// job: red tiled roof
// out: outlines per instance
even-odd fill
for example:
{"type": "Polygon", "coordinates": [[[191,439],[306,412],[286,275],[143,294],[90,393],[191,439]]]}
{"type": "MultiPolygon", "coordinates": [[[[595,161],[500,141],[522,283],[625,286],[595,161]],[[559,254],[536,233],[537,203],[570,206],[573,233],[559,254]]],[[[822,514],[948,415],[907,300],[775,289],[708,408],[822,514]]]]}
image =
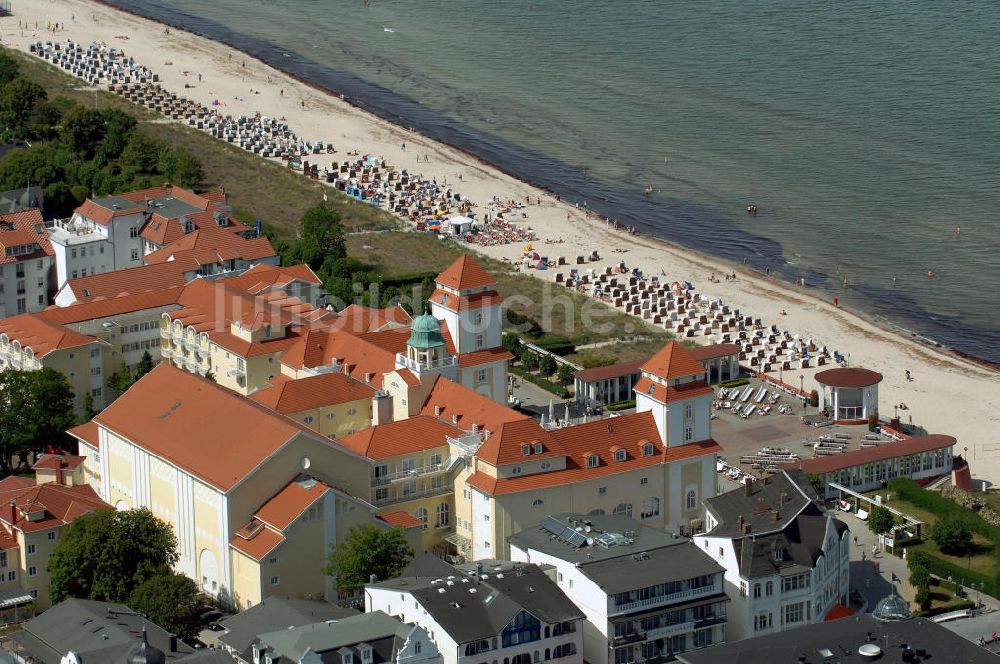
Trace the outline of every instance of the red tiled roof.
{"type": "Polygon", "coordinates": [[[223,491],[228,491],[254,470],[262,461],[281,448],[299,432],[311,432],[308,428],[253,401],[201,377],[161,363],[95,418],[96,423],[124,437],[149,452],[164,459],[223,491]]]}
{"type": "Polygon", "coordinates": [[[699,362],[711,359],[715,359],[734,355],[738,355],[741,349],[737,344],[727,343],[721,343],[702,346],[691,347],[686,349],[691,357],[699,362]]]}
{"type": "Polygon", "coordinates": [[[460,367],[464,368],[502,361],[507,361],[513,358],[512,354],[501,346],[496,348],[486,349],[472,352],[459,354],[458,357],[460,367]]]}
{"type": "Polygon", "coordinates": [[[87,302],[76,303],[66,307],[49,307],[36,315],[48,321],[63,325],[161,307],[176,304],[184,289],[179,287],[175,287],[139,293],[123,295],[105,299],[97,298],[87,302]]]}
{"type": "Polygon", "coordinates": [[[329,486],[316,480],[308,478],[303,478],[288,483],[275,495],[260,507],[256,513],[255,518],[282,533],[310,507],[330,490],[329,486]]]}
{"type": "Polygon", "coordinates": [[[412,386],[419,385],[420,381],[414,373],[410,370],[406,368],[398,369],[397,368],[396,372],[399,376],[407,385],[412,386]]]}
{"type": "Polygon", "coordinates": [[[282,414],[296,413],[341,403],[371,398],[375,391],[372,387],[342,374],[326,373],[299,379],[282,378],[273,382],[274,386],[257,391],[251,395],[252,399],[282,414]]]}
{"type": "Polygon", "coordinates": [[[926,452],[954,446],[957,442],[954,437],[940,434],[929,434],[931,435],[917,436],[905,440],[881,444],[877,446],[858,449],[840,454],[817,457],[800,461],[799,466],[804,472],[816,474],[831,472],[874,462],[926,452]]]}
{"type": "Polygon", "coordinates": [[[413,453],[442,446],[447,444],[447,438],[462,435],[463,431],[433,417],[420,415],[410,418],[367,428],[339,439],[340,446],[371,459],[383,459],[395,456],[413,453]]]}
{"type": "Polygon", "coordinates": [[[299,280],[316,285],[320,285],[321,281],[307,264],[299,264],[285,267],[281,267],[263,263],[258,263],[237,276],[227,277],[220,279],[228,286],[256,294],[272,287],[283,288],[294,280],[299,280]]]}
{"type": "Polygon", "coordinates": [[[76,518],[92,511],[100,509],[111,509],[110,505],[101,500],[90,485],[66,486],[50,482],[37,485],[33,479],[11,476],[0,480],[0,504],[6,507],[0,511],[0,520],[6,527],[27,532],[37,531],[68,524],[76,518]],[[10,521],[7,507],[12,502],[17,503],[13,521],[10,521]],[[28,514],[41,511],[41,518],[29,521],[28,514]]]}
{"type": "Polygon", "coordinates": [[[86,456],[68,455],[43,454],[38,459],[33,466],[33,470],[46,469],[55,470],[60,468],[63,469],[73,470],[80,466],[85,460],[86,456]],[[61,456],[61,459],[57,460],[57,456],[61,456]]]}
{"type": "Polygon", "coordinates": [[[487,272],[468,254],[463,254],[435,278],[435,282],[456,290],[463,290],[495,285],[495,279],[487,272]]]}
{"type": "Polygon", "coordinates": [[[92,301],[99,298],[113,298],[123,295],[154,291],[183,286],[190,280],[186,274],[195,272],[199,266],[193,259],[182,259],[151,265],[146,265],[71,279],[67,283],[77,302],[92,301]]]}
{"type": "Polygon", "coordinates": [[[634,387],[635,394],[642,394],[650,397],[661,403],[668,403],[680,400],[689,399],[704,395],[713,393],[712,388],[704,380],[693,381],[674,386],[667,386],[654,382],[646,377],[641,377],[634,387]]]}
{"type": "Polygon", "coordinates": [[[650,373],[663,379],[671,379],[705,374],[705,369],[697,360],[692,357],[688,350],[676,341],[669,341],[667,345],[642,365],[641,370],[650,373]]]}
{"type": "Polygon", "coordinates": [[[71,428],[66,432],[75,437],[90,445],[91,447],[99,449],[99,428],[94,421],[89,421],[71,428]]]}
{"type": "Polygon", "coordinates": [[[40,358],[55,350],[82,346],[94,343],[103,343],[96,337],[80,334],[61,325],[49,321],[43,312],[32,314],[23,314],[0,320],[0,333],[5,333],[11,342],[18,341],[22,348],[30,348],[36,357],[40,358]]]}
{"type": "Polygon", "coordinates": [[[158,263],[182,256],[186,256],[203,264],[212,264],[235,259],[250,261],[271,258],[277,255],[269,241],[266,237],[244,239],[239,233],[245,232],[246,228],[207,226],[186,234],[182,230],[177,238],[170,239],[165,246],[144,256],[144,260],[147,264],[158,263]]]}
{"type": "Polygon", "coordinates": [[[125,216],[138,213],[143,211],[142,206],[137,206],[120,210],[112,210],[104,207],[96,203],[91,199],[87,199],[73,211],[101,225],[107,225],[115,216],[125,216]]]}
{"type": "Polygon", "coordinates": [[[283,535],[257,522],[257,532],[248,533],[249,538],[241,536],[240,531],[230,539],[230,546],[259,562],[286,540],[283,535]]]}
{"type": "Polygon", "coordinates": [[[618,377],[623,377],[638,374],[642,365],[648,361],[644,359],[610,365],[585,369],[575,372],[573,375],[587,382],[593,382],[605,380],[618,377]]]}
{"type": "Polygon", "coordinates": [[[481,292],[466,296],[465,295],[457,296],[446,292],[440,289],[436,289],[430,296],[430,301],[441,305],[453,311],[463,311],[501,304],[504,300],[499,294],[494,291],[481,292]]]}
{"type": "Polygon", "coordinates": [[[498,431],[504,423],[524,419],[524,415],[484,396],[465,386],[440,376],[436,376],[432,387],[421,407],[421,415],[434,416],[446,422],[453,423],[453,416],[458,416],[455,424],[466,431],[471,431],[474,424],[484,431],[498,431]]]}
{"type": "Polygon", "coordinates": [[[403,326],[408,328],[412,322],[411,316],[399,305],[387,307],[382,309],[376,309],[365,307],[356,304],[352,304],[339,312],[338,328],[356,333],[363,333],[380,331],[386,328],[403,326]]]}
{"type": "Polygon", "coordinates": [[[552,432],[546,431],[532,417],[522,416],[518,419],[504,422],[486,438],[476,453],[476,457],[495,466],[542,458],[562,457],[566,453],[552,432]],[[531,446],[529,455],[524,455],[522,447],[527,444],[531,446]],[[542,443],[542,453],[535,453],[535,443],[542,443]]]}
{"type": "Polygon", "coordinates": [[[859,388],[879,384],[883,378],[882,374],[867,369],[854,367],[836,367],[816,373],[814,377],[816,381],[823,385],[844,388],[859,388]]]}
{"type": "Polygon", "coordinates": [[[15,263],[19,261],[34,259],[44,255],[53,256],[51,243],[40,212],[37,208],[0,215],[0,264],[15,263]],[[13,256],[6,256],[6,248],[17,246],[32,245],[38,244],[40,249],[29,254],[13,256]]]}
{"type": "Polygon", "coordinates": [[[423,521],[415,516],[404,511],[395,511],[377,515],[378,518],[391,525],[396,527],[409,528],[418,528],[423,526],[423,521]]]}

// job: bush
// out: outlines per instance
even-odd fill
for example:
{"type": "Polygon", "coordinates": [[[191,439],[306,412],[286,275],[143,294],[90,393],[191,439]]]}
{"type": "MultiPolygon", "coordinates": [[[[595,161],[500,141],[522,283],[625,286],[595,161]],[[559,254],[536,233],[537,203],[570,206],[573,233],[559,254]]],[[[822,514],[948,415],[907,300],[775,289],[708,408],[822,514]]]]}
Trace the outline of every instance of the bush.
{"type": "Polygon", "coordinates": [[[539,362],[539,368],[542,375],[547,377],[553,375],[557,370],[557,363],[551,355],[543,355],[539,362]]]}
{"type": "Polygon", "coordinates": [[[568,339],[564,337],[552,336],[553,337],[545,336],[534,343],[536,345],[554,354],[561,356],[565,356],[575,352],[575,345],[568,339]]]}
{"type": "Polygon", "coordinates": [[[938,546],[942,552],[953,555],[962,556],[969,552],[972,545],[972,532],[965,520],[954,514],[946,514],[940,518],[931,530],[931,538],[938,546]]]}
{"type": "Polygon", "coordinates": [[[819,403],[819,394],[817,390],[813,389],[810,393],[809,398],[809,402],[812,407],[818,407],[819,403]]]}
{"type": "Polygon", "coordinates": [[[884,534],[890,531],[895,523],[895,519],[892,513],[884,507],[880,506],[874,506],[871,510],[868,519],[868,525],[871,531],[877,534],[884,534]]]}
{"type": "Polygon", "coordinates": [[[626,410],[636,407],[636,400],[626,400],[610,404],[606,407],[608,411],[614,412],[626,410]]]}
{"type": "Polygon", "coordinates": [[[749,384],[750,380],[749,378],[736,378],[731,380],[722,381],[719,385],[720,388],[727,389],[733,388],[749,384]]]}
{"type": "MultiPolygon", "coordinates": [[[[550,392],[564,399],[569,398],[570,394],[564,387],[541,377],[537,376],[517,367],[510,367],[509,372],[550,392]]],[[[530,354],[534,357],[534,352],[530,354]]]]}
{"type": "Polygon", "coordinates": [[[915,600],[921,610],[926,611],[930,609],[931,603],[931,598],[929,586],[925,585],[921,586],[918,586],[915,596],[915,600]]]}

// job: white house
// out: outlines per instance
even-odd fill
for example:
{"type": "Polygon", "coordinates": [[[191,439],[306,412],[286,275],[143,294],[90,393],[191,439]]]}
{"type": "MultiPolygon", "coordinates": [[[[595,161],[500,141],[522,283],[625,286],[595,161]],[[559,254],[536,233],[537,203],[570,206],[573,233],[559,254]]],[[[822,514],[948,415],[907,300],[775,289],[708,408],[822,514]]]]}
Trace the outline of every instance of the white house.
{"type": "Polygon", "coordinates": [[[544,518],[540,525],[510,536],[512,560],[555,567],[557,585],[587,616],[584,632],[584,657],[590,664],[623,664],[667,658],[683,652],[724,642],[727,598],[724,587],[724,568],[687,539],[623,516],[562,514],[544,518]]]}
{"type": "Polygon", "coordinates": [[[440,652],[443,664],[528,664],[551,661],[557,664],[583,664],[583,614],[537,565],[491,561],[459,566],[453,566],[426,553],[413,562],[399,578],[368,584],[365,590],[366,611],[384,611],[404,622],[418,625],[428,633],[440,652]]]}
{"type": "Polygon", "coordinates": [[[48,306],[54,273],[54,263],[53,252],[41,214],[37,208],[0,216],[0,318],[39,311],[48,306]]]}
{"type": "Polygon", "coordinates": [[[804,472],[789,470],[760,481],[748,480],[744,487],[706,500],[706,532],[695,536],[695,544],[724,567],[727,592],[732,600],[728,612],[728,641],[781,631],[806,624],[821,622],[837,604],[847,604],[849,589],[849,531],[846,525],[825,513],[804,472]]]}

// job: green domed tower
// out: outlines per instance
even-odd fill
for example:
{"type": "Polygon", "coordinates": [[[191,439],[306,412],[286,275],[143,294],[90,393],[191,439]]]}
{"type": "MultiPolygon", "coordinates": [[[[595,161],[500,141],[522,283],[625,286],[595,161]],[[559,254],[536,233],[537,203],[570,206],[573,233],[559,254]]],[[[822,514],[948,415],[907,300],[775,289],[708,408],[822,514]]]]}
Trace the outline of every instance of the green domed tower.
{"type": "Polygon", "coordinates": [[[448,352],[441,328],[441,322],[431,314],[429,305],[425,305],[424,313],[414,318],[411,325],[411,333],[407,343],[407,354],[397,356],[397,368],[405,368],[411,370],[421,381],[426,373],[439,373],[454,380],[457,372],[457,359],[448,352]]]}
{"type": "Polygon", "coordinates": [[[443,347],[445,342],[441,332],[441,323],[431,314],[429,305],[425,304],[424,310],[423,314],[414,318],[411,327],[411,334],[407,342],[408,347],[416,349],[427,349],[439,347],[443,347]]]}

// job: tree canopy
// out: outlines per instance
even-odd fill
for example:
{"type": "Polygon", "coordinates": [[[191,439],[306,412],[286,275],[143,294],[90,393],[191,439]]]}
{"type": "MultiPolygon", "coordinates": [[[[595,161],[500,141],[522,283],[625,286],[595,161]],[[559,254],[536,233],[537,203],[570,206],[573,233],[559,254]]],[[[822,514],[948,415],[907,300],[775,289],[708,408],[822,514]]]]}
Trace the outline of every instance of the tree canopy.
{"type": "Polygon", "coordinates": [[[153,576],[140,585],[132,592],[127,605],[135,611],[143,614],[150,620],[164,629],[183,638],[195,636],[200,630],[198,588],[194,580],[182,574],[173,573],[153,576]]]}
{"type": "Polygon", "coordinates": [[[13,473],[26,464],[34,454],[42,452],[49,446],[61,446],[71,439],[65,431],[76,424],[73,388],[63,374],[49,367],[34,371],[21,371],[10,368],[0,371],[0,469],[5,475],[13,473]]]}
{"type": "Polygon", "coordinates": [[[299,230],[302,256],[302,260],[314,268],[318,268],[327,260],[343,259],[347,256],[344,232],[339,213],[323,201],[306,210],[302,217],[299,230]]]}
{"type": "Polygon", "coordinates": [[[965,555],[970,549],[973,543],[972,532],[967,523],[961,517],[951,514],[945,514],[934,524],[931,530],[931,538],[942,552],[953,555],[965,555]]]}
{"type": "Polygon", "coordinates": [[[351,528],[344,540],[332,545],[323,573],[333,577],[338,591],[345,592],[364,586],[373,574],[378,579],[385,579],[397,577],[413,556],[413,551],[407,543],[403,529],[399,528],[390,529],[380,528],[371,524],[364,524],[351,528]]]}
{"type": "Polygon", "coordinates": [[[99,510],[79,517],[66,527],[49,561],[50,582],[49,593],[54,603],[70,597],[128,603],[134,591],[152,578],[172,574],[172,567],[178,561],[177,542],[170,525],[156,518],[147,507],[125,511],[99,510]]]}
{"type": "Polygon", "coordinates": [[[868,517],[868,525],[871,531],[877,534],[884,534],[890,531],[895,523],[895,519],[893,515],[887,508],[877,505],[872,507],[868,517]]]}

